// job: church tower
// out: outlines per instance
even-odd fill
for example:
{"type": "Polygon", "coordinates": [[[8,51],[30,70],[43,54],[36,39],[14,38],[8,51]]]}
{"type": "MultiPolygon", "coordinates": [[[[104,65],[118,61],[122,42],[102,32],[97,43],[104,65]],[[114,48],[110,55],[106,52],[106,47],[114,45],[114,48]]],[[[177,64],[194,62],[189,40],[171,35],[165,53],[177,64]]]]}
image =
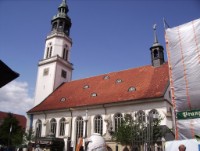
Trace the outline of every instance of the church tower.
{"type": "Polygon", "coordinates": [[[42,101],[51,93],[64,82],[66,82],[71,81],[72,75],[73,66],[70,62],[70,52],[72,44],[72,40],[70,37],[71,20],[68,16],[67,14],[69,10],[65,0],[63,0],[59,7],[58,8],[58,13],[52,18],[51,23],[52,26],[50,34],[47,36],[45,46],[43,59],[39,62],[38,67],[38,71],[36,85],[35,96],[35,100],[34,105],[38,104],[42,101]]]}
{"type": "Polygon", "coordinates": [[[158,42],[156,31],[156,23],[153,28],[154,32],[154,42],[151,48],[150,47],[151,55],[152,66],[157,67],[159,67],[161,65],[165,62],[164,59],[164,54],[163,50],[164,50],[163,46],[158,42]]]}

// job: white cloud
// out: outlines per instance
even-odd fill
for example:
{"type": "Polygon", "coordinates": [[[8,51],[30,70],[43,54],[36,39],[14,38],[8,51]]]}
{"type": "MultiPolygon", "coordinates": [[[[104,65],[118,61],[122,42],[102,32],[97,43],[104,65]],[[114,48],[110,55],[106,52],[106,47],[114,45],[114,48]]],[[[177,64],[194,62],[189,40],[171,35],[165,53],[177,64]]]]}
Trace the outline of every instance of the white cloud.
{"type": "Polygon", "coordinates": [[[34,104],[34,100],[33,98],[29,96],[28,91],[28,84],[27,82],[23,82],[13,81],[8,84],[4,86],[0,89],[0,111],[7,112],[9,112],[22,115],[26,115],[26,112],[32,108],[34,104]]]}

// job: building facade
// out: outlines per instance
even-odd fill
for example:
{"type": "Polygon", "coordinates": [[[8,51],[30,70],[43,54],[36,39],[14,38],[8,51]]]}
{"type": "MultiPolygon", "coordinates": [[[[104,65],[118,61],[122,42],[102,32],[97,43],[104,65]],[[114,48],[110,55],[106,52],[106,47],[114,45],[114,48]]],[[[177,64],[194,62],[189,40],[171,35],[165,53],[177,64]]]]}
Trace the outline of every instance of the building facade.
{"type": "MultiPolygon", "coordinates": [[[[88,137],[94,133],[98,133],[104,137],[109,149],[115,151],[117,144],[112,140],[111,131],[116,131],[120,125],[125,114],[129,114],[135,119],[143,117],[144,121],[145,122],[150,114],[156,115],[158,113],[162,118],[161,125],[165,126],[170,129],[174,129],[174,119],[169,86],[168,63],[164,61],[163,47],[158,42],[156,35],[156,29],[154,28],[155,34],[154,32],[155,39],[151,48],[150,48],[152,63],[151,65],[133,68],[121,71],[109,73],[79,80],[71,80],[73,67],[70,61],[70,51],[72,43],[70,36],[71,19],[67,16],[68,8],[65,0],[63,0],[61,4],[58,8],[58,14],[52,18],[52,29],[50,35],[47,36],[43,59],[39,62],[36,89],[35,106],[27,112],[29,119],[27,126],[28,129],[33,129],[37,138],[46,137],[50,134],[63,139],[65,143],[64,150],[75,150],[78,142],[78,138],[83,137],[83,138],[88,137]]],[[[123,150],[124,146],[118,146],[118,150],[123,150]]]]}

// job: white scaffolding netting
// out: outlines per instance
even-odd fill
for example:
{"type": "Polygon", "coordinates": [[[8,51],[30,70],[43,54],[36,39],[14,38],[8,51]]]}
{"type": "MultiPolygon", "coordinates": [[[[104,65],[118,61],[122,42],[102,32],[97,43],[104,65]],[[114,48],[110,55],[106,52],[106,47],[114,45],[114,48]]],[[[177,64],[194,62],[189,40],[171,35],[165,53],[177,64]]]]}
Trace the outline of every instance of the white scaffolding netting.
{"type": "MultiPolygon", "coordinates": [[[[166,36],[165,34],[168,58],[170,78],[170,82],[172,93],[172,99],[176,113],[181,112],[190,111],[194,111],[200,110],[200,19],[197,19],[185,24],[172,28],[166,29],[166,36]]],[[[195,134],[200,134],[200,125],[198,115],[194,118],[186,119],[177,119],[176,123],[178,136],[177,139],[193,138],[195,134]],[[197,125],[194,124],[199,124],[197,125]]],[[[189,114],[193,114],[192,112],[189,114]]],[[[200,111],[199,116],[200,118],[200,111]]]]}

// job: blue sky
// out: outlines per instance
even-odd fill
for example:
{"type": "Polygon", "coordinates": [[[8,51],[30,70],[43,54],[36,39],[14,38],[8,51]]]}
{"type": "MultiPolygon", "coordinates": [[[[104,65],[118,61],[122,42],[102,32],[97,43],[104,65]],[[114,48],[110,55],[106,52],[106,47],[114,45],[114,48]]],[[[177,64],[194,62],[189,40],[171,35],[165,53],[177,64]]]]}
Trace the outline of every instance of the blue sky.
{"type": "MultiPolygon", "coordinates": [[[[158,41],[165,47],[163,20],[163,16],[171,27],[172,27],[200,18],[200,0],[67,0],[69,10],[68,14],[72,21],[72,25],[70,37],[72,38],[73,42],[71,53],[71,61],[74,65],[73,80],[116,71],[147,65],[151,63],[149,49],[153,43],[153,31],[152,27],[156,22],[157,26],[158,41]]],[[[37,71],[37,67],[38,61],[42,59],[44,51],[45,40],[50,31],[51,27],[50,22],[53,16],[57,13],[57,9],[62,0],[0,0],[0,59],[6,63],[7,65],[20,74],[19,78],[0,89],[0,110],[5,111],[23,114],[33,106],[34,95],[37,71]]],[[[165,59],[167,60],[166,52],[165,59]]]]}

